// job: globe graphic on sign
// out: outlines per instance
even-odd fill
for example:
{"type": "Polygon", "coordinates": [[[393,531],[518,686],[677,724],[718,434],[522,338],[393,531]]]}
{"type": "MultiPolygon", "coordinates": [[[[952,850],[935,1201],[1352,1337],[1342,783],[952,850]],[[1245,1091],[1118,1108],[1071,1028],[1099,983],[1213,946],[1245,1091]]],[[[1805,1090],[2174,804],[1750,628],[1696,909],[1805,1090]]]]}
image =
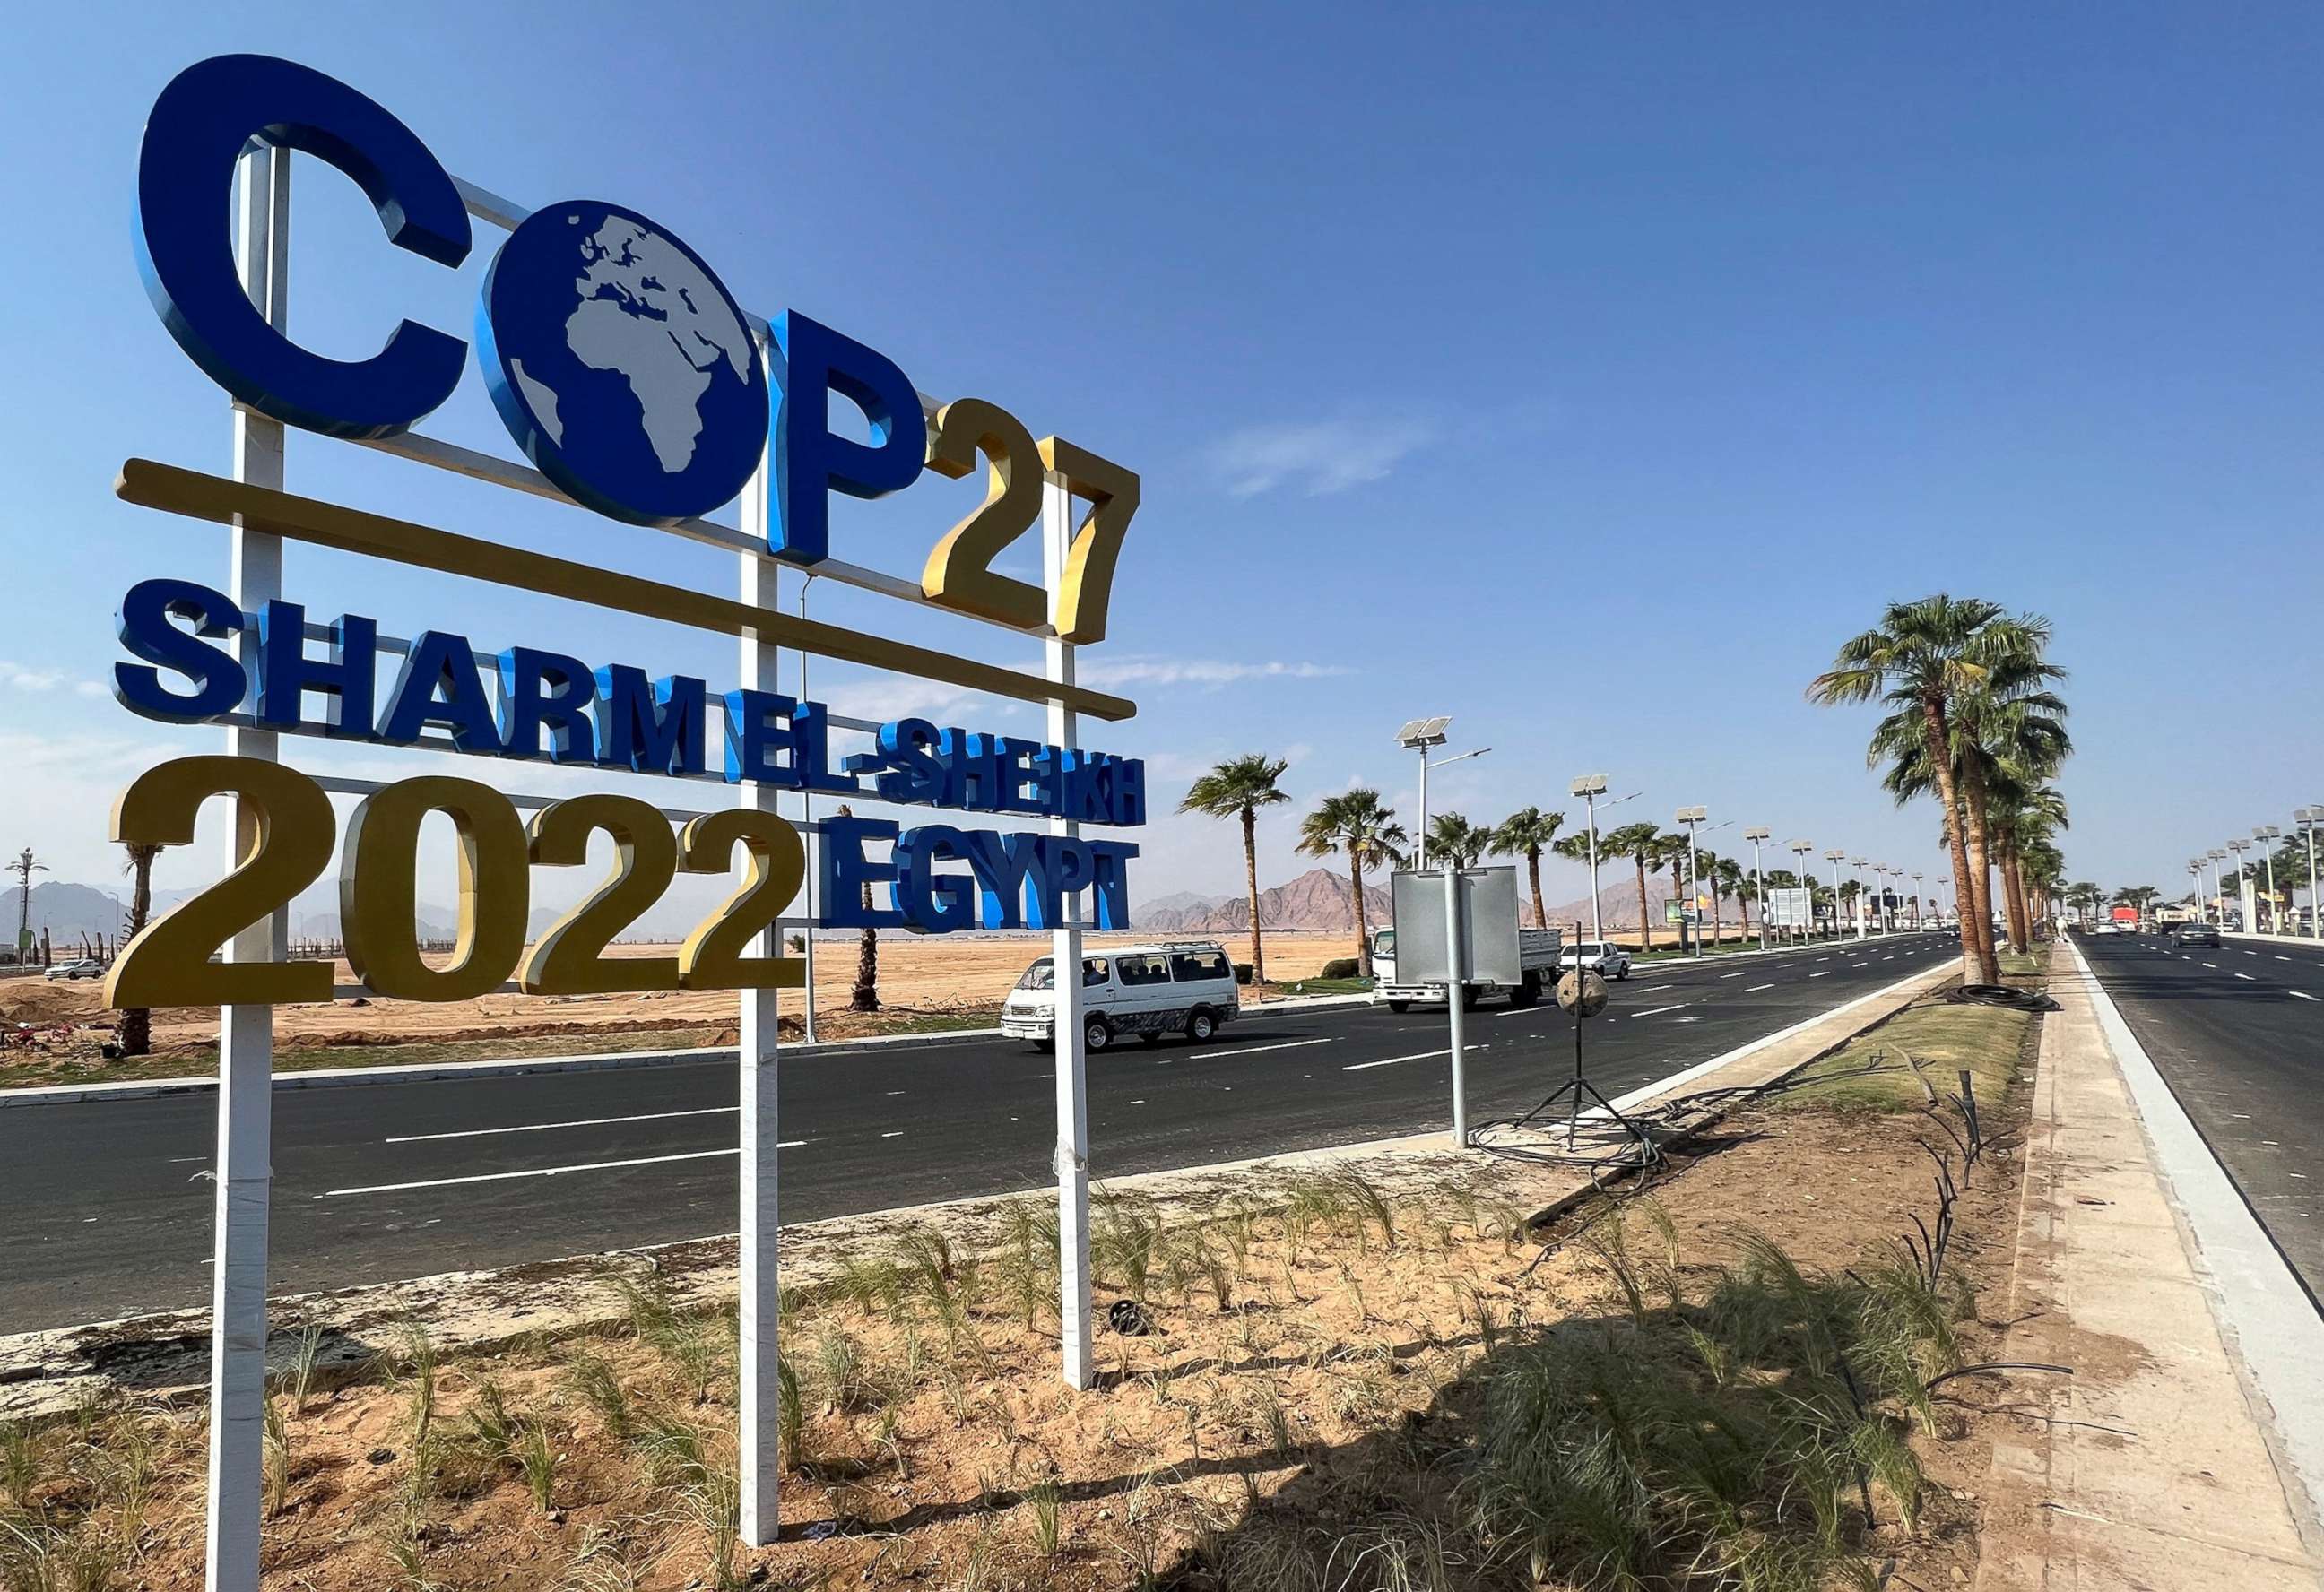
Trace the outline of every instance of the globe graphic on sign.
{"type": "Polygon", "coordinates": [[[520,447],[569,497],[602,513],[633,523],[665,526],[708,512],[733,498],[760,462],[769,432],[768,377],[742,311],[711,269],[685,244],[641,215],[610,204],[575,201],[538,210],[511,233],[486,275],[477,315],[477,351],[494,404],[520,447]]]}

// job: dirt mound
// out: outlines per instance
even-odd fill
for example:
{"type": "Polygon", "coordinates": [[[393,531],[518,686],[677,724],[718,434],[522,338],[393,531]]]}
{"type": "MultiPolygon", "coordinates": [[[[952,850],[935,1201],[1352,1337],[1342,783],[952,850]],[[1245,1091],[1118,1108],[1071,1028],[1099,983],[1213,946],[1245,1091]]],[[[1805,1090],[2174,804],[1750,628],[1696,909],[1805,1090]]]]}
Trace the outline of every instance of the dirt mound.
{"type": "Polygon", "coordinates": [[[98,1016],[102,1009],[100,986],[91,981],[55,982],[35,978],[18,978],[0,984],[0,1022],[43,1025],[62,1022],[86,1022],[98,1016]]]}

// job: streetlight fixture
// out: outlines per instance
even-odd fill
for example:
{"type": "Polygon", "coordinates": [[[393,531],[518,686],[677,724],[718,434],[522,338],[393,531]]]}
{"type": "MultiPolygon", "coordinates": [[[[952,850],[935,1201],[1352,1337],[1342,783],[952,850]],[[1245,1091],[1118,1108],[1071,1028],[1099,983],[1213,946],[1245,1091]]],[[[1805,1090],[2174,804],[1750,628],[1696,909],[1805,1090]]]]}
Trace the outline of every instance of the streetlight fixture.
{"type": "MultiPolygon", "coordinates": [[[[1814,850],[1812,842],[1804,839],[1796,839],[1788,843],[1787,849],[1797,858],[1795,876],[1802,887],[1812,887],[1812,861],[1814,850]]],[[[1812,929],[1814,922],[1811,888],[1811,911],[1809,922],[1804,925],[1794,925],[1794,943],[1797,943],[1803,936],[1800,931],[1803,927],[1812,929]]]]}
{"type": "Polygon", "coordinates": [[[1922,910],[1923,881],[1925,877],[1924,872],[1916,870],[1910,875],[1915,888],[1912,908],[1912,928],[1915,934],[1922,932],[1922,910]]]}
{"type": "Polygon", "coordinates": [[[2212,893],[2220,927],[2224,928],[2226,918],[2223,863],[2228,853],[2222,848],[2210,848],[2204,854],[2211,868],[2212,893]]]}
{"type": "Polygon", "coordinates": [[[1442,768],[1459,761],[1485,755],[1493,749],[1487,747],[1431,761],[1427,751],[1446,742],[1450,714],[1408,722],[1397,734],[1397,744],[1419,754],[1420,767],[1418,796],[1419,820],[1416,833],[1418,866],[1425,867],[1427,859],[1428,803],[1428,771],[1433,768],[1442,768]]]}
{"type": "Polygon", "coordinates": [[[1832,849],[1823,852],[1823,857],[1831,865],[1832,904],[1832,937],[1838,938],[1840,925],[1839,912],[1840,900],[1840,863],[1846,859],[1845,850],[1832,849]]]}
{"type": "Polygon", "coordinates": [[[1450,714],[1409,721],[1397,734],[1397,744],[1417,753],[1420,760],[1419,787],[1419,820],[1416,831],[1418,864],[1425,867],[1426,853],[1428,751],[1447,742],[1450,714]]]}
{"type": "Polygon", "coordinates": [[[2324,825],[2324,807],[2302,807],[2294,811],[2295,825],[2305,837],[2308,861],[2309,908],[2311,939],[2324,939],[2324,893],[2319,893],[2316,862],[2316,833],[2319,825],[2324,825]]]}
{"type": "Polygon", "coordinates": [[[2281,933],[2281,915],[2278,907],[2273,866],[2273,843],[2281,835],[2280,828],[2273,825],[2260,825],[2254,828],[2253,834],[2265,860],[2267,883],[2269,933],[2281,933]]]}
{"type": "Polygon", "coordinates": [[[1849,859],[1852,878],[1857,886],[1857,897],[1855,912],[1856,928],[1855,938],[1861,942],[1867,935],[1865,900],[1861,870],[1867,866],[1867,860],[1860,857],[1849,859]]]}
{"type": "MultiPolygon", "coordinates": [[[[1604,941],[1599,888],[1599,865],[1595,814],[1597,797],[1609,790],[1609,779],[1605,774],[1591,774],[1575,778],[1570,784],[1570,794],[1582,797],[1588,807],[1588,853],[1591,882],[1592,937],[1602,945],[1604,941]]],[[[1609,807],[1634,798],[1641,793],[1635,791],[1622,797],[1609,799],[1609,807]]]]}
{"type": "MultiPolygon", "coordinates": [[[[2242,854],[2250,848],[2250,842],[2238,838],[2227,842],[2227,849],[2234,854],[2237,876],[2237,900],[2239,907],[2243,898],[2243,887],[2245,880],[2245,865],[2242,854]]],[[[2252,915],[2254,921],[2245,924],[2246,932],[2256,932],[2256,904],[2252,915]]]]}
{"type": "Polygon", "coordinates": [[[2192,882],[2190,886],[2190,900],[2197,921],[2204,921],[2201,906],[2201,864],[2196,860],[2190,859],[2185,866],[2192,882]]]}
{"type": "Polygon", "coordinates": [[[1761,921],[1759,926],[1760,949],[1764,952],[1768,949],[1768,932],[1766,892],[1761,864],[1761,843],[1770,838],[1770,831],[1764,827],[1751,827],[1745,831],[1744,837],[1752,843],[1754,854],[1753,878],[1755,892],[1758,901],[1761,921]]]}
{"type": "MultiPolygon", "coordinates": [[[[1693,910],[1693,902],[1698,892],[1697,857],[1695,843],[1696,825],[1708,816],[1704,806],[1678,807],[1674,821],[1684,826],[1687,833],[1687,900],[1682,904],[1681,926],[1683,934],[1688,927],[1687,914],[1693,910]]],[[[1692,954],[1698,958],[1702,954],[1701,927],[1698,921],[1692,925],[1696,932],[1692,935],[1692,954]]]]}

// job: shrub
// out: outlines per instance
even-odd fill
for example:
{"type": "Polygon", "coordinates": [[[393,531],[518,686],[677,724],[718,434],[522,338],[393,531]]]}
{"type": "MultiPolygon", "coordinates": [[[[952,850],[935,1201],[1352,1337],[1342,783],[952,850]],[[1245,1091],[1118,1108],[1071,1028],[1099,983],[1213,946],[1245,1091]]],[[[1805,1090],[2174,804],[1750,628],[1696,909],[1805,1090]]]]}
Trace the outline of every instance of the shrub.
{"type": "Polygon", "coordinates": [[[1238,962],[1232,964],[1236,982],[1240,985],[1250,985],[1253,979],[1253,970],[1250,962],[1238,962]]]}
{"type": "Polygon", "coordinates": [[[1318,977],[1323,980],[1352,979],[1359,976],[1359,962],[1354,957],[1333,959],[1324,963],[1318,977]]]}

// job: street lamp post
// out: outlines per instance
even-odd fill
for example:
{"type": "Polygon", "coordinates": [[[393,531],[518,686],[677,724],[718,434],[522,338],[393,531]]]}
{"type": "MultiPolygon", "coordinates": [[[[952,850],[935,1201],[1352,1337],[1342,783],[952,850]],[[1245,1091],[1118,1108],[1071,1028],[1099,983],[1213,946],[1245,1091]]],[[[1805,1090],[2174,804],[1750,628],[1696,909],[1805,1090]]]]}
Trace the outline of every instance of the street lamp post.
{"type": "MultiPolygon", "coordinates": [[[[1584,798],[1588,811],[1587,827],[1591,907],[1591,927],[1593,939],[1603,945],[1603,935],[1599,888],[1599,865],[1595,816],[1596,797],[1609,789],[1609,779],[1603,773],[1576,777],[1570,784],[1570,793],[1584,798]]],[[[1634,792],[1623,797],[1609,799],[1609,807],[1635,797],[1641,793],[1634,792]]]]}
{"type": "Polygon", "coordinates": [[[2304,807],[2294,810],[2295,824],[2305,837],[2308,863],[2310,923],[2312,939],[2324,939],[2324,894],[2319,894],[2316,860],[2316,831],[2319,825],[2324,825],[2324,807],[2304,807]]]}
{"type": "Polygon", "coordinates": [[[1846,859],[1845,850],[1832,849],[1823,852],[1824,859],[1831,864],[1831,891],[1833,901],[1832,925],[1832,938],[1838,938],[1840,930],[1839,914],[1840,902],[1840,863],[1846,859]]]}
{"type": "MultiPolygon", "coordinates": [[[[1682,904],[1681,926],[1683,934],[1688,926],[1687,914],[1693,910],[1694,898],[1698,895],[1697,856],[1695,842],[1695,826],[1707,816],[1706,808],[1699,805],[1676,809],[1674,821],[1685,826],[1687,836],[1687,900],[1682,904]]],[[[1697,959],[1702,955],[1702,939],[1700,922],[1694,924],[1692,953],[1697,959]]]]}
{"type": "MultiPolygon", "coordinates": [[[[816,914],[816,879],[819,869],[812,865],[806,869],[801,882],[801,898],[807,924],[802,934],[802,1043],[810,1046],[817,1043],[816,1002],[814,929],[816,914]]],[[[801,834],[814,849],[810,859],[819,860],[822,851],[814,830],[811,793],[801,786],[801,834]]],[[[798,702],[804,704],[811,700],[808,688],[808,653],[802,649],[798,655],[798,702]]],[[[807,621],[808,590],[816,575],[809,572],[801,582],[797,601],[798,615],[803,622],[807,621]]]]}
{"type": "Polygon", "coordinates": [[[1860,942],[1867,934],[1865,902],[1862,877],[1862,871],[1866,865],[1866,860],[1860,857],[1849,859],[1852,879],[1857,887],[1857,897],[1854,914],[1856,929],[1854,937],[1860,942]]]}
{"type": "MultiPolygon", "coordinates": [[[[2249,847],[2250,842],[2238,838],[2227,842],[2227,848],[2234,855],[2234,863],[2237,875],[2237,901],[2239,907],[2243,899],[2243,888],[2246,876],[2243,854],[2249,847]]],[[[2245,932],[2256,932],[2256,907],[2255,904],[2250,921],[2245,924],[2245,932]]]]}
{"type": "Polygon", "coordinates": [[[2185,867],[2190,877],[2190,905],[2197,921],[2203,921],[2200,900],[2201,895],[2201,864],[2196,860],[2190,859],[2185,867]]]}
{"type": "Polygon", "coordinates": [[[1759,938],[1760,949],[1764,952],[1768,949],[1767,904],[1761,862],[1761,843],[1770,837],[1770,831],[1763,826],[1746,829],[1744,837],[1752,843],[1754,855],[1753,873],[1754,888],[1760,911],[1759,938]]]}
{"type": "Polygon", "coordinates": [[[2219,925],[2224,929],[2226,916],[2223,863],[2227,857],[2226,850],[2212,847],[2206,851],[2205,856],[2211,867],[2212,892],[2215,906],[2218,915],[2219,925]]]}
{"type": "Polygon", "coordinates": [[[1408,722],[1397,733],[1397,744],[1418,754],[1420,764],[1418,795],[1419,818],[1416,829],[1416,866],[1425,867],[1427,846],[1427,795],[1428,753],[1433,748],[1445,743],[1451,715],[1442,715],[1408,722]]]}
{"type": "MultiPolygon", "coordinates": [[[[1812,887],[1812,863],[1814,849],[1812,842],[1803,839],[1796,839],[1786,847],[1796,858],[1795,874],[1801,887],[1812,887]]],[[[1812,927],[1813,923],[1812,891],[1811,888],[1811,916],[1807,925],[1794,925],[1794,943],[1797,943],[1803,936],[1801,932],[1803,927],[1812,927]]]]}
{"type": "Polygon", "coordinates": [[[1923,884],[1925,875],[1923,871],[1915,871],[1910,876],[1915,887],[1912,908],[1912,931],[1916,934],[1922,930],[1922,898],[1923,884]]]}
{"type": "Polygon", "coordinates": [[[2255,840],[2259,842],[2266,864],[2268,933],[2281,933],[2281,916],[2278,905],[2273,865],[2273,842],[2281,836],[2280,827],[2273,825],[2255,826],[2253,832],[2255,840]]]}
{"type": "Polygon", "coordinates": [[[1408,722],[1397,736],[1398,744],[1417,752],[1420,759],[1418,801],[1419,806],[1419,825],[1416,833],[1419,866],[1426,866],[1428,830],[1427,777],[1430,769],[1488,754],[1493,749],[1487,747],[1430,761],[1426,754],[1430,749],[1446,742],[1445,728],[1450,722],[1450,715],[1408,722]]]}

